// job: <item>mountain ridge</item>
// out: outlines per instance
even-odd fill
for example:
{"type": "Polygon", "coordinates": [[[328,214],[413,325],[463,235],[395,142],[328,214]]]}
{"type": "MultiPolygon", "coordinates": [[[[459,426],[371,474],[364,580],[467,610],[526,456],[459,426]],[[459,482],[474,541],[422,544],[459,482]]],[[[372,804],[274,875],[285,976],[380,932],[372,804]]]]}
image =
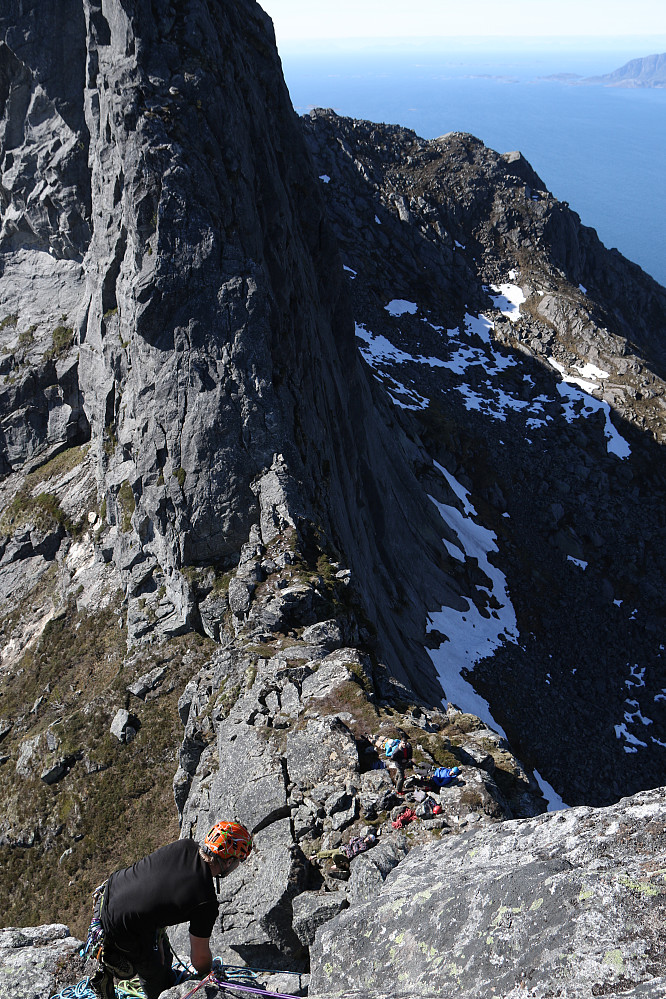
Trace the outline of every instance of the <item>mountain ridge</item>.
{"type": "MultiPolygon", "coordinates": [[[[245,819],[256,837],[250,864],[223,887],[234,917],[216,926],[213,944],[226,961],[306,972],[328,922],[401,878],[412,846],[426,859],[475,830],[542,828],[545,781],[580,810],[568,823],[604,824],[589,802],[655,816],[651,844],[609,843],[633,864],[629,894],[663,869],[663,790],[644,791],[663,782],[663,631],[665,290],[612,250],[551,194],[519,152],[497,154],[464,132],[427,142],[405,129],[317,112],[298,120],[289,103],[269,20],[252,0],[187,0],[159,9],[143,0],[59,0],[37,33],[21,0],[12,0],[0,18],[1,318],[0,763],[5,779],[0,834],[4,920],[15,926],[63,919],[84,935],[91,889],[110,872],[179,834],[199,839],[222,813],[245,819]],[[406,804],[372,748],[374,736],[407,733],[419,764],[460,766],[461,777],[401,830],[406,804]],[[380,839],[342,882],[321,855],[370,830],[380,839]]],[[[44,942],[49,961],[72,949],[64,928],[1,933],[0,989],[44,942]]],[[[594,941],[595,988],[625,987],[625,965],[615,958],[606,970],[607,937],[594,941]]],[[[630,985],[663,978],[660,953],[649,963],[642,952],[630,985]]],[[[608,914],[611,935],[625,925],[622,892],[608,914]]],[[[657,926],[664,891],[659,881],[648,910],[657,926]]],[[[553,864],[567,865],[553,837],[553,864]]]]}

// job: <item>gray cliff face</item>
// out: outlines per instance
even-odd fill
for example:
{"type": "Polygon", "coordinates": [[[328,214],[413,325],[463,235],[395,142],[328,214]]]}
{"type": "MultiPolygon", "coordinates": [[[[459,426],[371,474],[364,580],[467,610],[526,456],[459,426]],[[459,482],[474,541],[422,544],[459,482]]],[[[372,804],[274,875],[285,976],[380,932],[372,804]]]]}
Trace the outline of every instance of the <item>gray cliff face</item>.
{"type": "MultiPolygon", "coordinates": [[[[2,241],[0,245],[0,453],[0,674],[2,766],[7,774],[0,831],[7,919],[60,921],[63,906],[76,932],[84,932],[82,894],[116,867],[179,832],[171,787],[181,733],[175,707],[191,676],[237,639],[254,670],[274,643],[298,643],[303,630],[329,621],[358,656],[378,658],[400,682],[400,700],[440,705],[442,691],[424,647],[425,591],[461,607],[460,592],[442,557],[439,520],[411,468],[426,460],[419,443],[411,440],[357,354],[347,286],[299,123],[289,103],[268,19],[255,3],[194,0],[163,7],[141,2],[71,0],[54,7],[38,28],[25,3],[9,3],[2,11],[2,241]],[[23,888],[27,879],[44,885],[39,913],[23,888]],[[278,542],[286,547],[277,564],[265,552],[278,542]]],[[[187,800],[203,750],[215,733],[194,715],[174,789],[181,814],[193,815],[187,800]]],[[[227,659],[215,692],[228,709],[240,692],[227,659]]],[[[290,929],[276,944],[287,953],[296,946],[290,929]]],[[[299,841],[287,819],[280,843],[299,841]]],[[[532,780],[524,775],[537,809],[544,806],[532,780]]],[[[292,886],[278,910],[288,910],[292,886]]]]}
{"type": "Polygon", "coordinates": [[[17,484],[28,457],[44,460],[63,447],[90,441],[89,464],[108,526],[107,546],[127,597],[129,640],[201,627],[197,596],[180,571],[184,566],[230,569],[258,511],[251,485],[279,453],[295,484],[300,515],[318,523],[332,543],[349,554],[396,669],[404,668],[433,695],[437,690],[427,658],[413,641],[426,613],[409,583],[396,582],[404,558],[446,594],[446,580],[417,556],[424,539],[438,543],[432,516],[404,461],[418,452],[375,415],[382,410],[357,359],[346,289],[301,136],[281,75],[269,21],[257,5],[191,2],[156,13],[146,4],[69,2],[34,35],[30,15],[15,3],[0,22],[5,34],[3,267],[1,336],[7,348],[3,464],[17,484]],[[394,610],[417,602],[400,623],[394,610]],[[68,24],[64,37],[54,26],[68,24]]]}

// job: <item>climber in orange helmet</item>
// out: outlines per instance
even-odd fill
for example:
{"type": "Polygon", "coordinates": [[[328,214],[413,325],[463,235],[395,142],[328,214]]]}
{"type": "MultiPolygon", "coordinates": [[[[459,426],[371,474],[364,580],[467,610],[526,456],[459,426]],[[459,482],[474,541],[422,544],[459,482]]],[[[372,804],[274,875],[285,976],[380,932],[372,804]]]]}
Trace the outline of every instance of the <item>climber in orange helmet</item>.
{"type": "Polygon", "coordinates": [[[202,845],[191,839],[182,839],[161,848],[138,861],[130,867],[117,871],[96,891],[88,944],[100,966],[90,980],[92,991],[102,999],[115,999],[113,978],[126,979],[138,974],[146,999],[155,999],[175,983],[171,951],[164,927],[189,921],[191,963],[201,976],[211,971],[212,959],[209,942],[218,913],[215,880],[225,877],[250,855],[253,837],[244,826],[232,821],[221,821],[212,826],[202,845]]]}

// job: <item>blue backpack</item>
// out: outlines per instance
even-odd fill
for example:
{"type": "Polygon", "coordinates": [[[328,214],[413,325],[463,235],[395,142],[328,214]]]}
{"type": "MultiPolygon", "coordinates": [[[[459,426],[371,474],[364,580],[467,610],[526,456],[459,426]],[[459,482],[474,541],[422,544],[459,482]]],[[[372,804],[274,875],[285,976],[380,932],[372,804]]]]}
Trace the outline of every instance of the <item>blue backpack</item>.
{"type": "Polygon", "coordinates": [[[454,781],[460,772],[459,768],[457,766],[452,768],[442,767],[436,768],[429,778],[434,785],[441,787],[446,786],[454,781]]]}
{"type": "Polygon", "coordinates": [[[394,739],[388,740],[385,744],[384,751],[387,758],[390,758],[396,753],[400,746],[400,740],[394,739]]]}

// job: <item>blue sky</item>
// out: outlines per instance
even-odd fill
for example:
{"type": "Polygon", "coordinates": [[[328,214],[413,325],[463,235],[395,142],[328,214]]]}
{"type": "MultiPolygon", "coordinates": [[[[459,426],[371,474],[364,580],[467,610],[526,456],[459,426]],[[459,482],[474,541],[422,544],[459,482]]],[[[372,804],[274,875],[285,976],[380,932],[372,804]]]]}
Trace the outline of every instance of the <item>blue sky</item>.
{"type": "Polygon", "coordinates": [[[267,0],[260,0],[261,5],[273,19],[278,44],[303,39],[350,38],[381,38],[486,36],[533,37],[587,36],[600,38],[625,35],[651,37],[662,43],[666,34],[666,3],[662,0],[407,0],[267,0]]]}

